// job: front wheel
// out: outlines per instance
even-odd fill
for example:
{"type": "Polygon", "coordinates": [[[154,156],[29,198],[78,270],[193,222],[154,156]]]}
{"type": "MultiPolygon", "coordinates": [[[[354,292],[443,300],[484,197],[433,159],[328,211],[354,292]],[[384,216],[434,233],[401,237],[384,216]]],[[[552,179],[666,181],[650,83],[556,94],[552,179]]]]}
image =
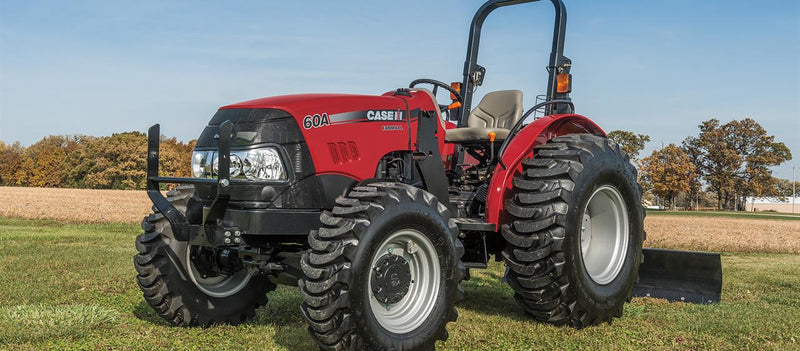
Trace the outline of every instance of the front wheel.
{"type": "Polygon", "coordinates": [[[301,264],[305,277],[298,282],[303,300],[302,311],[309,325],[309,333],[323,349],[411,350],[432,349],[436,340],[447,339],[446,323],[455,320],[457,315],[454,304],[463,294],[459,284],[466,270],[460,260],[464,251],[455,224],[449,220],[449,212],[434,196],[422,190],[400,183],[372,183],[356,187],[345,196],[337,199],[338,206],[322,215],[323,227],[310,233],[309,241],[312,251],[302,257],[301,264]]]}
{"type": "Polygon", "coordinates": [[[642,258],[643,228],[644,211],[641,202],[641,189],[636,180],[636,171],[618,145],[605,138],[584,134],[560,136],[535,148],[533,157],[523,161],[522,172],[513,178],[513,197],[506,201],[505,206],[511,222],[501,228],[507,244],[502,254],[509,269],[507,280],[515,292],[515,298],[528,314],[539,321],[581,327],[610,321],[614,317],[621,316],[624,303],[629,300],[642,258]]]}
{"type": "MultiPolygon", "coordinates": [[[[233,259],[219,252],[191,245],[174,237],[169,223],[163,215],[157,211],[143,220],[142,225],[144,232],[135,239],[138,252],[134,257],[134,267],[138,273],[137,282],[147,303],[154,309],[157,314],[171,324],[181,326],[208,326],[214,324],[239,324],[253,317],[257,308],[267,303],[267,293],[277,287],[262,275],[256,275],[250,270],[244,267],[238,259],[233,259]]],[[[193,186],[182,186],[167,193],[169,201],[180,211],[185,212],[189,200],[194,192],[193,186]]]]}

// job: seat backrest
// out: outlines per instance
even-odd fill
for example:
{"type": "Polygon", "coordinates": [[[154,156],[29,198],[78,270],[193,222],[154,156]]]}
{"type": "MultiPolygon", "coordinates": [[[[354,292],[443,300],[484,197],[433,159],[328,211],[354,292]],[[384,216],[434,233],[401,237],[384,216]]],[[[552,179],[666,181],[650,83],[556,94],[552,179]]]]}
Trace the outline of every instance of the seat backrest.
{"type": "Polygon", "coordinates": [[[522,92],[519,90],[503,90],[488,93],[482,98],[480,102],[471,112],[468,118],[468,127],[489,128],[498,128],[511,129],[516,122],[522,117],[522,92]]]}

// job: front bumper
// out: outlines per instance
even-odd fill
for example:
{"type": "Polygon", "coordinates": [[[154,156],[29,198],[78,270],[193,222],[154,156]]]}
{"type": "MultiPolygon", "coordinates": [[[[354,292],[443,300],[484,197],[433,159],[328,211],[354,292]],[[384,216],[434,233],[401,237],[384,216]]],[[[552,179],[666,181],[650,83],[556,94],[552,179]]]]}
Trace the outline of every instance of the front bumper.
{"type": "Polygon", "coordinates": [[[195,245],[215,247],[257,245],[269,240],[303,242],[309,231],[320,227],[320,210],[290,209],[235,209],[229,208],[231,197],[231,188],[237,185],[246,185],[251,184],[248,180],[231,179],[229,172],[232,122],[226,121],[220,125],[218,144],[219,154],[218,178],[194,178],[160,177],[158,167],[159,161],[160,127],[157,123],[148,130],[147,177],[147,193],[154,205],[169,222],[176,240],[188,241],[195,245]],[[198,223],[190,223],[185,214],[175,208],[160,191],[160,183],[203,185],[216,190],[211,204],[202,208],[202,220],[198,223]]]}

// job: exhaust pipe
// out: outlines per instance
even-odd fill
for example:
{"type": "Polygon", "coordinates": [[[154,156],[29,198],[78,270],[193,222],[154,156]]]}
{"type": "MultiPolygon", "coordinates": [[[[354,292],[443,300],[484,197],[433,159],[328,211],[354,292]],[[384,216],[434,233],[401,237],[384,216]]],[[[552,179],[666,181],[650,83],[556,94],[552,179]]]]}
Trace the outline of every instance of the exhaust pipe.
{"type": "Polygon", "coordinates": [[[673,301],[699,304],[716,303],[720,302],[722,285],[722,271],[720,254],[716,253],[681,251],[663,249],[643,248],[644,259],[639,268],[639,280],[633,290],[633,296],[661,298],[673,301]]]}

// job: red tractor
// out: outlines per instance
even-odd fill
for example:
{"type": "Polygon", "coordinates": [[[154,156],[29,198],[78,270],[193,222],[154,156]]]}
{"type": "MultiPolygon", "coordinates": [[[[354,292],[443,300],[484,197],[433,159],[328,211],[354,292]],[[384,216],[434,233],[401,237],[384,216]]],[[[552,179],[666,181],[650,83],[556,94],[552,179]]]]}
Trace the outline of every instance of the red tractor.
{"type": "MultiPolygon", "coordinates": [[[[311,336],[323,349],[426,349],[447,338],[446,323],[457,320],[455,304],[464,294],[459,282],[469,278],[469,269],[486,268],[491,256],[507,265],[506,278],[521,308],[537,321],[581,327],[606,322],[621,315],[624,303],[631,298],[643,258],[643,210],[636,171],[624,154],[591,119],[575,114],[571,94],[570,60],[563,56],[566,14],[562,0],[552,0],[556,16],[545,101],[525,110],[520,90],[490,91],[473,107],[474,90],[482,84],[486,71],[477,61],[482,22],[493,9],[535,0],[490,0],[479,9],[472,21],[462,83],[447,84],[431,79],[417,79],[406,87],[375,96],[327,94],[276,96],[224,106],[217,111],[197,141],[192,160],[193,178],[161,177],[158,173],[159,125],[149,128],[148,190],[155,212],[143,220],[144,233],[137,237],[136,277],[147,301],[162,318],[178,326],[207,326],[218,323],[236,324],[248,320],[278,284],[298,285],[311,336]],[[183,183],[164,197],[159,188],[165,183],[183,183]],[[444,89],[451,97],[441,104],[435,95],[444,89]],[[538,110],[545,116],[532,118],[538,110]]],[[[718,282],[701,279],[701,287],[685,277],[704,262],[718,271],[719,256],[671,260],[677,253],[661,251],[644,252],[659,264],[648,270],[656,280],[636,287],[644,294],[702,302],[719,299],[718,282]]]]}

